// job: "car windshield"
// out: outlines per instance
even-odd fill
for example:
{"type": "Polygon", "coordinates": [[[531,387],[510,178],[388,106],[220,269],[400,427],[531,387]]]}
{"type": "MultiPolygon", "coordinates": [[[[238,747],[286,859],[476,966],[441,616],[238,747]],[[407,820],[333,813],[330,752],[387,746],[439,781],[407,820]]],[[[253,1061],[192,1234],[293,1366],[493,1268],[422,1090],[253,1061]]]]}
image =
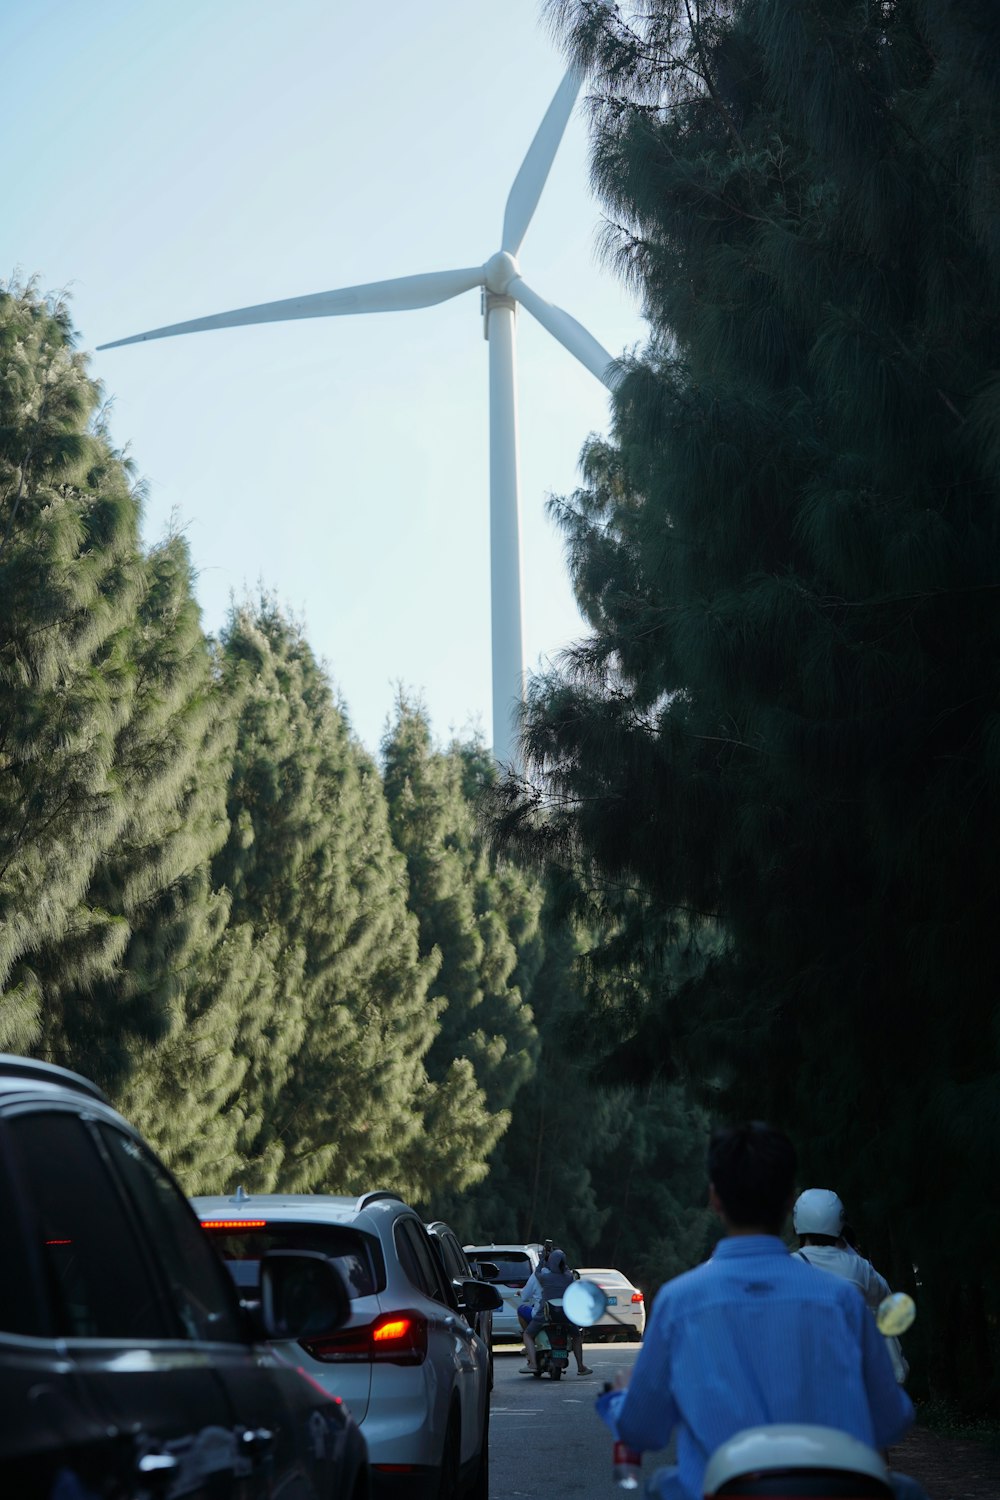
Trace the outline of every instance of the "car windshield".
{"type": "Polygon", "coordinates": [[[492,1262],[497,1268],[498,1275],[487,1278],[494,1283],[501,1283],[514,1287],[523,1287],[531,1275],[533,1267],[529,1256],[524,1253],[495,1251],[491,1249],[480,1252],[467,1252],[471,1261],[476,1262],[481,1260],[492,1262]]]}
{"type": "Polygon", "coordinates": [[[357,1231],[329,1225],[270,1222],[261,1228],[216,1230],[209,1221],[205,1226],[240,1290],[251,1295],[259,1291],[261,1257],[270,1251],[289,1250],[317,1252],[328,1257],[341,1275],[352,1300],[372,1295],[386,1286],[381,1263],[367,1237],[357,1231]]]}

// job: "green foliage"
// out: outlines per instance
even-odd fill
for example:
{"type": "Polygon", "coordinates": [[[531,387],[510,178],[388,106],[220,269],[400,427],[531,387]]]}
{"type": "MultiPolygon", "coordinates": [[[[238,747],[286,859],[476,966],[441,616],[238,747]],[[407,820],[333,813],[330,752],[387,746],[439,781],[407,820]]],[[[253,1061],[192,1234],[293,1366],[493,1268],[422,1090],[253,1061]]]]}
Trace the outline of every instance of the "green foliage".
{"type": "Polygon", "coordinates": [[[999,1152],[994,862],[998,834],[997,725],[998,387],[995,370],[1000,304],[1000,37],[988,6],[827,0],[742,0],[690,8],[680,0],[657,0],[634,18],[594,0],[566,0],[552,12],[593,83],[594,179],[609,210],[608,255],[641,292],[652,328],[648,350],[628,365],[616,396],[614,441],[588,445],[580,492],[556,505],[590,636],[532,691],[523,740],[538,786],[501,788],[499,829],[506,846],[559,857],[579,871],[610,918],[639,890],[638,959],[651,970],[647,1002],[613,1026],[637,1079],[680,1068],[698,1079],[716,1112],[770,1114],[798,1136],[807,1175],[838,1184],[880,1267],[905,1286],[920,1265],[924,1374],[944,1396],[975,1390],[998,1400],[996,1212],[983,1190],[999,1152]],[[980,1247],[956,1270],[954,1243],[980,1247]]]}
{"type": "Polygon", "coordinates": [[[698,1262],[710,1242],[704,1167],[706,1120],[679,1085],[652,1084],[639,1091],[621,1079],[621,1068],[609,1068],[604,1038],[591,1019],[601,1008],[606,975],[588,967],[596,935],[566,908],[566,894],[555,879],[548,880],[542,914],[544,957],[530,992],[541,1041],[536,1069],[516,1099],[511,1127],[491,1156],[489,1177],[448,1209],[466,1241],[556,1239],[575,1263],[620,1265],[652,1294],[661,1282],[698,1262]]]}
{"type": "Polygon", "coordinates": [[[400,697],[394,722],[382,742],[383,775],[394,843],[406,856],[411,908],[419,920],[421,953],[438,955],[439,967],[430,992],[442,1002],[441,1026],[428,1055],[428,1068],[437,1077],[455,1057],[467,1057],[484,1090],[493,1115],[480,1121],[487,1152],[508,1121],[505,1112],[532,1071],[535,1028],[521,989],[524,970],[537,967],[539,891],[510,868],[491,870],[475,822],[476,800],[495,775],[491,762],[476,746],[454,746],[446,753],[433,750],[425,713],[400,697]]]}
{"type": "Polygon", "coordinates": [[[239,1103],[245,1180],[259,1189],[355,1191],[385,1181],[417,1197],[437,1186],[462,1188],[484,1170],[473,1140],[484,1099],[468,1069],[458,1061],[429,1079],[423,1063],[438,1029],[442,1003],[427,995],[441,956],[418,952],[417,922],[409,912],[405,861],[392,844],[385,800],[375,766],[359,746],[300,630],[265,598],[256,611],[236,610],[223,641],[226,680],[241,699],[236,749],[229,794],[230,835],[215,865],[216,878],[232,893],[234,921],[249,923],[256,947],[267,954],[271,984],[261,987],[241,1015],[237,1048],[249,1061],[239,1103]]]}
{"type": "Polygon", "coordinates": [[[127,818],[127,799],[115,773],[116,740],[127,722],[135,683],[125,639],[143,586],[137,550],[138,505],[126,470],[100,433],[87,428],[100,397],[72,343],[66,308],[39,301],[31,288],[0,291],[0,894],[0,1047],[24,1051],[39,1044],[50,988],[73,974],[85,984],[119,960],[128,930],[112,912],[83,909],[83,897],[100,856],[112,846],[127,818]],[[39,972],[38,954],[46,950],[49,973],[39,972]]]}

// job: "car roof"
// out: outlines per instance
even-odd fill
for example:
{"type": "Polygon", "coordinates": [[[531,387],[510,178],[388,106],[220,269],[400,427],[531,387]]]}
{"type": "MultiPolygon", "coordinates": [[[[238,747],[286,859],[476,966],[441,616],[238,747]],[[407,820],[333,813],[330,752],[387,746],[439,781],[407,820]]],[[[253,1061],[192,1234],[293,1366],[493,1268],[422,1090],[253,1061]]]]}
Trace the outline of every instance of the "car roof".
{"type": "Polygon", "coordinates": [[[398,1216],[400,1211],[413,1212],[397,1194],[381,1189],[353,1196],[297,1193],[249,1194],[239,1188],[234,1196],[202,1195],[190,1199],[195,1210],[202,1219],[225,1218],[235,1222],[265,1216],[276,1221],[354,1224],[362,1216],[398,1216]]]}
{"type": "Polygon", "coordinates": [[[21,1095],[28,1093],[45,1097],[57,1089],[81,1093],[109,1107],[110,1101],[98,1085],[81,1075],[51,1063],[9,1054],[0,1054],[0,1092],[5,1096],[12,1094],[21,1095]]]}
{"type": "Polygon", "coordinates": [[[610,1278],[614,1278],[632,1285],[628,1277],[622,1272],[613,1268],[576,1267],[580,1277],[591,1277],[604,1276],[610,1278]]]}
{"type": "Polygon", "coordinates": [[[468,1244],[463,1247],[467,1253],[471,1251],[480,1252],[487,1251],[518,1252],[524,1253],[531,1252],[540,1253],[543,1248],[542,1243],[491,1243],[468,1244]]]}

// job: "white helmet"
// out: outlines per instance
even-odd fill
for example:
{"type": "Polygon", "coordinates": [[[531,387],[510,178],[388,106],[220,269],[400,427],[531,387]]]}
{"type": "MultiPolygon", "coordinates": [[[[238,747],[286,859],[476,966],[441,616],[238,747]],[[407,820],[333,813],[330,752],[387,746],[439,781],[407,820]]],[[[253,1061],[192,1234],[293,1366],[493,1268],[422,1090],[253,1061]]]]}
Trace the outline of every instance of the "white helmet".
{"type": "Polygon", "coordinates": [[[844,1206],[838,1195],[830,1189],[810,1188],[800,1194],[793,1207],[793,1228],[798,1235],[819,1234],[838,1238],[841,1234],[845,1220],[844,1206]]]}

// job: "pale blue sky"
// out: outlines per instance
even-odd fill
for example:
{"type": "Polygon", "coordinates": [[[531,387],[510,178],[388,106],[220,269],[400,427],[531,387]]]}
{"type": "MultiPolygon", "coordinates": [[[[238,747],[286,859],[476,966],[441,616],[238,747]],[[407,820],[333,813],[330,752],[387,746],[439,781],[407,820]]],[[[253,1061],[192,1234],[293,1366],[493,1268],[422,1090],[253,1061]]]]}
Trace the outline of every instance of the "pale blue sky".
{"type": "MultiPolygon", "coordinates": [[[[83,347],[227,308],[367,281],[482,262],[498,247],[506,192],[565,67],[535,0],[350,3],[325,0],[0,0],[5,60],[0,126],[6,143],[0,267],[38,276],[43,289],[70,288],[83,347]]],[[[376,749],[398,682],[424,696],[438,738],[477,727],[490,737],[490,694],[486,352],[477,291],[435,308],[394,315],[328,319],[200,334],[95,354],[91,367],[114,399],[113,438],[129,446],[150,487],[144,533],[155,541],[176,514],[191,544],[206,628],[219,630],[231,595],[262,581],[303,621],[364,742],[376,749]]],[[[607,429],[606,391],[522,311],[518,321],[526,649],[530,668],[553,656],[582,629],[565,572],[561,539],[543,512],[546,494],[571,491],[586,434],[607,429]]],[[[529,284],[573,314],[614,354],[644,338],[635,303],[596,256],[600,211],[589,190],[585,114],[578,105],[519,259],[529,284]]]]}

